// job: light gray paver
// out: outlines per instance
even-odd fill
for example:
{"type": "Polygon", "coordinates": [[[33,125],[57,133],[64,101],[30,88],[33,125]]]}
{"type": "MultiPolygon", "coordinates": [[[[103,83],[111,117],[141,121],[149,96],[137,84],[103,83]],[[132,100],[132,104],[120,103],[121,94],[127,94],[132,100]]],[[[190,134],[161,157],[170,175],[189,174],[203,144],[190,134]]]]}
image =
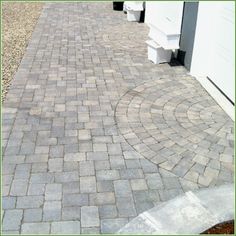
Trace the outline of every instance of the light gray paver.
{"type": "Polygon", "coordinates": [[[117,212],[116,205],[103,205],[99,207],[99,215],[101,219],[114,218],[118,217],[117,216],[117,212]]]}
{"type": "Polygon", "coordinates": [[[64,194],[62,204],[63,202],[63,206],[81,206],[88,205],[88,195],[86,194],[64,194]]]}
{"type": "Polygon", "coordinates": [[[61,219],[61,202],[59,201],[47,201],[44,203],[43,210],[43,221],[57,221],[61,219]]]}
{"type": "Polygon", "coordinates": [[[2,209],[14,209],[16,204],[16,197],[2,197],[2,209]]]}
{"type": "Polygon", "coordinates": [[[45,191],[45,184],[30,184],[28,188],[28,195],[43,195],[45,191]]]}
{"type": "Polygon", "coordinates": [[[101,233],[105,234],[108,233],[114,233],[118,231],[120,229],[126,224],[128,223],[128,219],[124,218],[117,218],[115,219],[105,219],[101,220],[101,233]]]}
{"type": "Polygon", "coordinates": [[[80,207],[74,206],[72,207],[66,207],[62,208],[62,220],[79,220],[80,218],[80,207]]]}
{"type": "Polygon", "coordinates": [[[19,210],[13,209],[15,210],[11,209],[13,210],[6,210],[4,214],[3,221],[3,230],[19,230],[20,228],[21,222],[23,215],[23,210],[19,210]]]}
{"type": "Polygon", "coordinates": [[[107,205],[114,204],[115,202],[115,194],[112,192],[106,192],[102,193],[96,193],[90,194],[90,205],[99,205],[97,206],[103,205],[107,205]]]}
{"type": "Polygon", "coordinates": [[[61,158],[57,158],[53,159],[49,159],[48,164],[49,172],[62,172],[63,166],[63,159],[61,158]]]}
{"type": "Polygon", "coordinates": [[[97,227],[93,227],[89,228],[82,228],[81,230],[81,234],[99,234],[100,232],[99,228],[97,227]]]}
{"type": "Polygon", "coordinates": [[[47,184],[46,186],[45,195],[45,199],[46,201],[55,200],[61,200],[62,196],[62,184],[47,184]]]}
{"type": "Polygon", "coordinates": [[[91,193],[96,192],[96,180],[95,176],[82,176],[84,177],[80,177],[80,192],[83,193],[91,193]]]}
{"type": "Polygon", "coordinates": [[[64,221],[60,222],[52,222],[51,227],[51,233],[54,234],[80,234],[80,222],[78,221],[64,221]]]}
{"type": "Polygon", "coordinates": [[[94,206],[84,206],[82,207],[81,208],[81,223],[82,227],[96,227],[100,225],[99,220],[98,207],[94,206]]]}
{"type": "Polygon", "coordinates": [[[43,204],[44,197],[42,196],[24,196],[20,197],[17,197],[17,201],[16,208],[21,208],[25,209],[30,208],[38,208],[42,206],[43,204]]]}
{"type": "Polygon", "coordinates": [[[28,183],[28,181],[27,180],[23,180],[19,179],[21,180],[13,180],[11,187],[10,195],[11,194],[13,196],[25,196],[27,191],[28,183]]]}
{"type": "Polygon", "coordinates": [[[50,223],[44,222],[41,222],[37,223],[23,223],[22,226],[22,234],[49,234],[50,228],[50,223]]]}
{"type": "Polygon", "coordinates": [[[26,222],[40,222],[42,219],[42,209],[37,208],[35,209],[28,209],[24,210],[24,217],[23,221],[26,222]]]}
{"type": "Polygon", "coordinates": [[[93,161],[84,161],[79,162],[79,172],[80,176],[87,176],[94,175],[95,173],[94,169],[94,165],[93,161]]]}

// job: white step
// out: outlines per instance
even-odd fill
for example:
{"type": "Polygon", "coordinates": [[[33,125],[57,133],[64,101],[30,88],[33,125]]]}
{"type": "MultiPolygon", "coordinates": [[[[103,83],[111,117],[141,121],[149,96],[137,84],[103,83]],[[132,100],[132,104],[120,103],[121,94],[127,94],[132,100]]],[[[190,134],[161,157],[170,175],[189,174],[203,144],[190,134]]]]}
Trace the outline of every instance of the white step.
{"type": "Polygon", "coordinates": [[[162,47],[167,50],[172,50],[179,49],[179,47],[180,33],[175,31],[176,30],[171,29],[171,27],[166,27],[166,29],[164,30],[156,27],[151,24],[147,24],[150,28],[149,35],[147,35],[162,47]]]}
{"type": "Polygon", "coordinates": [[[168,235],[199,234],[217,224],[234,219],[234,184],[226,184],[228,185],[223,185],[213,188],[201,189],[197,191],[193,192],[190,191],[173,199],[163,203],[149,210],[142,213],[120,229],[117,233],[126,235],[137,234],[143,235],[147,234],[164,235],[168,235]]]}
{"type": "Polygon", "coordinates": [[[130,21],[139,22],[141,13],[141,11],[139,11],[127,10],[127,20],[130,21]]]}
{"type": "Polygon", "coordinates": [[[152,61],[154,64],[158,64],[168,62],[170,62],[172,51],[173,50],[166,50],[159,45],[153,40],[147,40],[146,42],[148,46],[148,59],[152,61]]]}

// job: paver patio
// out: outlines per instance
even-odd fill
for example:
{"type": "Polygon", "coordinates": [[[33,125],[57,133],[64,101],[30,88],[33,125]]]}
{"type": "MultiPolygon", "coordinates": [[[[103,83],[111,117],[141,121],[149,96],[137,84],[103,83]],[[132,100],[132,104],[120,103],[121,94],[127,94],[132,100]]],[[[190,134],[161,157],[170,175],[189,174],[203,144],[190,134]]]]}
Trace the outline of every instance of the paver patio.
{"type": "Polygon", "coordinates": [[[233,122],[201,86],[182,66],[171,66],[167,64],[155,65],[148,61],[145,42],[148,34],[148,27],[144,24],[127,22],[125,14],[112,10],[112,3],[45,3],[44,9],[33,34],[31,41],[5,101],[2,115],[3,123],[3,229],[4,233],[110,233],[115,232],[140,213],[160,203],[189,190],[233,182],[233,163],[234,147],[233,122]]]}

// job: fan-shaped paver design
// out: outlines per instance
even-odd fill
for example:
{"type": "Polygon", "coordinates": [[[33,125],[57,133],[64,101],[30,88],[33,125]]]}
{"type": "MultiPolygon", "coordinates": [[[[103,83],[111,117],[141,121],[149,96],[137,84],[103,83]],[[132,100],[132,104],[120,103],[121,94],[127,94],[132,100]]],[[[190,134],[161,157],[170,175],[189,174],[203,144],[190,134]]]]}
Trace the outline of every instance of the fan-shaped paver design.
{"type": "Polygon", "coordinates": [[[169,171],[180,177],[183,177],[190,181],[197,182],[203,185],[207,185],[211,182],[213,178],[217,178],[219,171],[223,168],[227,168],[232,169],[233,157],[233,149],[227,147],[233,146],[233,122],[199,84],[190,77],[180,77],[176,79],[165,78],[146,82],[128,91],[120,100],[116,108],[116,118],[119,129],[127,142],[140,154],[160,167],[169,171]]]}

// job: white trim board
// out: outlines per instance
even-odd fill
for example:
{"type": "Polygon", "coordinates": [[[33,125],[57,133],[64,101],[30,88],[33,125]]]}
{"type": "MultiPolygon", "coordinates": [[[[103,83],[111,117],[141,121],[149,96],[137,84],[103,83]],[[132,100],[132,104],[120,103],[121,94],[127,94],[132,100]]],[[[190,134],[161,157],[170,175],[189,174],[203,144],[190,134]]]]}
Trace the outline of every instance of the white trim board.
{"type": "Polygon", "coordinates": [[[220,106],[229,116],[234,122],[235,120],[235,108],[233,104],[216,88],[206,77],[196,76],[195,77],[206,90],[220,106]]]}

